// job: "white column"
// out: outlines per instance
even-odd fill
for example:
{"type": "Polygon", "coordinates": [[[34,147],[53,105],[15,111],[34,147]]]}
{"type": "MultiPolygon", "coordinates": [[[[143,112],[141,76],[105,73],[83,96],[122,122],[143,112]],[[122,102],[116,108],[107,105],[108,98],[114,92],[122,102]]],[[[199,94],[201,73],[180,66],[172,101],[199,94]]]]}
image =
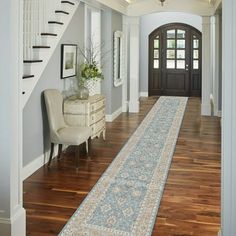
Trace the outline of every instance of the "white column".
{"type": "Polygon", "coordinates": [[[222,167],[222,216],[221,214],[222,222],[222,236],[236,236],[236,45],[235,41],[236,37],[236,15],[235,17],[236,7],[235,0],[225,0],[222,2],[223,16],[223,100],[222,113],[223,116],[222,121],[222,160],[223,158],[222,167]]]}
{"type": "Polygon", "coordinates": [[[212,43],[211,36],[211,17],[206,16],[208,17],[202,17],[202,25],[203,23],[202,32],[202,96],[201,113],[202,115],[207,116],[211,115],[211,107],[210,98],[212,87],[212,63],[211,58],[212,60],[211,47],[212,43]]]}
{"type": "Polygon", "coordinates": [[[134,113],[138,113],[139,111],[139,17],[129,17],[130,35],[130,77],[130,95],[129,108],[129,112],[134,113]]]}
{"type": "Polygon", "coordinates": [[[214,115],[217,116],[219,115],[219,89],[220,63],[220,19],[219,15],[215,15],[212,19],[213,19],[213,42],[214,40],[212,53],[213,63],[213,89],[214,107],[214,115]]]}
{"type": "Polygon", "coordinates": [[[0,30],[1,34],[0,41],[1,46],[0,61],[1,68],[0,73],[0,125],[0,207],[0,235],[23,236],[25,235],[25,211],[22,206],[22,180],[21,176],[22,166],[22,122],[21,97],[22,63],[23,65],[22,47],[23,49],[23,31],[22,22],[23,18],[22,9],[23,5],[21,0],[0,0],[0,30]]]}
{"type": "Polygon", "coordinates": [[[123,31],[123,36],[124,34],[123,41],[123,51],[124,65],[123,65],[124,67],[123,72],[124,70],[123,76],[122,93],[122,112],[127,112],[128,108],[128,95],[127,91],[128,87],[128,55],[129,47],[128,43],[129,35],[129,26],[127,18],[127,16],[123,16],[122,20],[123,22],[123,27],[122,25],[123,31]]]}

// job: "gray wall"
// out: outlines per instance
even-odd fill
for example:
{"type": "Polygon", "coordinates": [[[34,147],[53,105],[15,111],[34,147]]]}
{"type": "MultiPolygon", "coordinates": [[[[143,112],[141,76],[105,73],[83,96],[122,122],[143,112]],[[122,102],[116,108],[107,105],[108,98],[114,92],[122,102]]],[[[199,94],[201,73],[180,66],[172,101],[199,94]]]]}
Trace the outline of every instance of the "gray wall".
{"type": "Polygon", "coordinates": [[[70,43],[77,44],[83,47],[84,37],[84,5],[81,3],[72,20],[60,42],[57,47],[44,72],[29,99],[23,111],[23,166],[25,166],[43,154],[47,149],[48,151],[50,143],[49,140],[49,131],[43,96],[42,97],[42,93],[45,89],[52,88],[56,88],[60,90],[64,90],[70,83],[70,79],[62,80],[60,78],[61,48],[61,44],[66,43],[70,43]]]}
{"type": "Polygon", "coordinates": [[[102,62],[103,67],[103,71],[105,79],[102,83],[102,92],[106,97],[106,114],[111,114],[120,108],[121,108],[122,104],[122,86],[116,87],[113,86],[113,36],[114,32],[118,30],[122,31],[122,15],[119,13],[115,11],[111,10],[106,10],[102,12],[102,16],[101,20],[102,24],[102,43],[106,46],[102,48],[104,49],[102,54],[106,54],[105,55],[102,62]]]}

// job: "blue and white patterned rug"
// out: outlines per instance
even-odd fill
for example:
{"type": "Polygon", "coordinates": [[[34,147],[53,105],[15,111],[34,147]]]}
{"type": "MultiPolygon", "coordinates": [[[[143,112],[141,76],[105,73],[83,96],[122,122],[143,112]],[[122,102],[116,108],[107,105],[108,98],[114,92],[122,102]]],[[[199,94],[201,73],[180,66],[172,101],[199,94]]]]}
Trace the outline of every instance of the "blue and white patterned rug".
{"type": "Polygon", "coordinates": [[[151,235],[155,221],[168,173],[179,132],[188,98],[182,97],[161,97],[154,106],[134,133],[102,176],[81,205],[68,222],[60,234],[60,236],[75,236],[79,235],[96,236],[138,236],[151,235]]]}

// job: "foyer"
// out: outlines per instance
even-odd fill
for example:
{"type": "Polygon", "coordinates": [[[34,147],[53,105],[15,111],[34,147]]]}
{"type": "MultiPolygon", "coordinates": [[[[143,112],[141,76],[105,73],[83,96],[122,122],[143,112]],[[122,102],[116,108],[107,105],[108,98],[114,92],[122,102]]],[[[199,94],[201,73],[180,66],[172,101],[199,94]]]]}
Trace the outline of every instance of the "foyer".
{"type": "MultiPolygon", "coordinates": [[[[188,85],[196,85],[199,98],[190,98],[179,137],[154,230],[152,235],[205,235],[234,236],[236,232],[236,204],[234,200],[236,196],[236,162],[234,157],[236,152],[236,119],[235,94],[236,84],[234,80],[236,73],[235,53],[236,21],[234,15],[236,8],[234,0],[180,0],[181,4],[171,0],[166,0],[163,5],[158,0],[116,0],[52,1],[54,5],[50,11],[54,15],[52,20],[39,13],[37,5],[33,6],[44,19],[47,27],[42,30],[41,25],[36,21],[33,29],[25,26],[24,22],[32,18],[25,15],[29,8],[24,8],[26,2],[32,4],[31,0],[1,0],[0,5],[0,25],[2,52],[0,56],[0,97],[0,151],[0,235],[57,235],[74,212],[130,136],[153,105],[157,98],[150,96],[149,60],[150,56],[148,37],[154,31],[168,24],[175,23],[185,24],[192,27],[201,34],[202,48],[192,46],[194,38],[189,40],[190,50],[186,50],[191,57],[184,56],[183,41],[178,45],[178,41],[183,40],[183,32],[181,36],[167,37],[166,44],[154,46],[153,69],[164,69],[165,81],[153,82],[153,87],[163,91],[169,89],[187,91],[195,90],[188,85]],[[106,141],[99,139],[92,139],[93,155],[92,160],[87,160],[82,145],[79,174],[75,175],[73,163],[74,148],[70,147],[64,151],[62,160],[58,163],[55,155],[50,171],[45,166],[48,160],[50,143],[47,117],[42,93],[45,89],[52,88],[59,89],[65,96],[74,89],[75,78],[61,80],[61,45],[76,45],[81,47],[88,46],[88,39],[95,35],[96,43],[105,45],[105,49],[101,47],[99,53],[106,53],[106,59],[100,57],[97,62],[103,66],[102,71],[105,78],[102,82],[97,84],[96,93],[104,95],[106,102],[104,118],[106,122],[106,141]],[[169,69],[182,69],[181,83],[173,83],[173,76],[169,69]],[[37,38],[26,37],[27,32],[37,28],[37,38]],[[168,47],[168,39],[173,41],[168,47]],[[192,76],[195,71],[198,78],[192,76]],[[162,55],[160,49],[166,50],[162,55]],[[168,86],[168,79],[172,80],[168,86]],[[187,60],[192,60],[189,65],[187,60]],[[184,79],[187,74],[188,80],[184,79]]],[[[78,64],[84,60],[78,56],[78,64]]],[[[175,28],[176,36],[180,29],[175,28]]]]}

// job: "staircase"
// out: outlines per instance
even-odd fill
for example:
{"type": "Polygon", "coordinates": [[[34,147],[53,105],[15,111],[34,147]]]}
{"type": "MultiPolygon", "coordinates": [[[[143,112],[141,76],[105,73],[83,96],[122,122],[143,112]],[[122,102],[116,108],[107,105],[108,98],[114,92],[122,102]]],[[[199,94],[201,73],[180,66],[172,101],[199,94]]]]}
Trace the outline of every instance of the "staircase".
{"type": "Polygon", "coordinates": [[[23,63],[22,90],[22,106],[24,107],[28,100],[33,90],[41,76],[45,68],[65,31],[78,7],[80,2],[79,0],[72,0],[68,1],[58,0],[24,0],[24,17],[23,22],[24,26],[23,33],[23,54],[24,59],[23,63]]]}

